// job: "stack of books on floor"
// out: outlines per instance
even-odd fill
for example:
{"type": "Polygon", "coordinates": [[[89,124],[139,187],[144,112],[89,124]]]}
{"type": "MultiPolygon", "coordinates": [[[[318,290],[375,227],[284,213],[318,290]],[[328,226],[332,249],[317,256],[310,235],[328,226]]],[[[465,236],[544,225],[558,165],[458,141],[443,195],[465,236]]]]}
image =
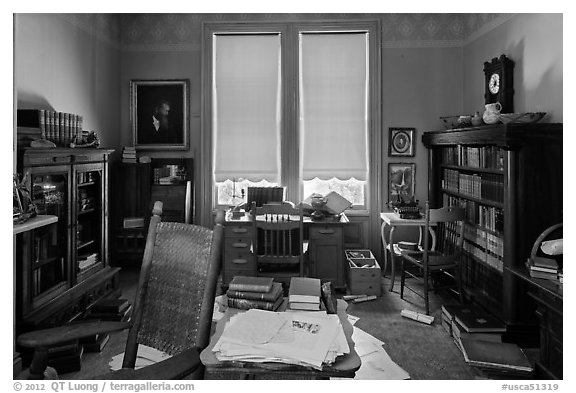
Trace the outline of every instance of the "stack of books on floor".
{"type": "Polygon", "coordinates": [[[125,163],[137,163],[137,160],[136,151],[135,147],[125,146],[123,147],[122,156],[122,162],[125,163]]]}
{"type": "Polygon", "coordinates": [[[106,321],[119,321],[126,322],[130,321],[131,316],[132,306],[127,299],[111,297],[107,297],[100,300],[93,305],[86,316],[86,319],[98,319],[106,321]]]}
{"type": "Polygon", "coordinates": [[[350,351],[343,329],[338,316],[334,314],[304,312],[300,311],[284,312],[272,312],[256,309],[252,309],[245,312],[233,315],[213,349],[216,358],[220,361],[267,362],[279,362],[310,367],[320,370],[326,364],[332,364],[337,357],[350,351]]]}
{"type": "Polygon", "coordinates": [[[226,293],[227,297],[228,306],[234,308],[246,310],[255,308],[256,309],[271,311],[277,310],[283,302],[283,289],[281,283],[274,282],[272,277],[259,277],[235,276],[230,282],[229,287],[226,293]]]}
{"type": "Polygon", "coordinates": [[[470,305],[442,305],[442,326],[453,338],[456,345],[462,353],[466,362],[472,366],[479,368],[486,376],[493,378],[502,378],[525,377],[531,375],[533,371],[533,367],[521,349],[516,344],[502,343],[502,334],[506,332],[506,326],[495,317],[477,307],[470,305]]]}
{"type": "Polygon", "coordinates": [[[48,348],[48,366],[53,367],[60,374],[77,371],[81,370],[81,366],[84,349],[82,345],[80,345],[78,340],[74,340],[55,347],[48,348]]]}
{"type": "Polygon", "coordinates": [[[535,256],[528,259],[526,263],[530,276],[534,278],[539,278],[551,280],[559,280],[559,268],[558,264],[556,260],[551,258],[535,256]]]}
{"type": "Polygon", "coordinates": [[[292,310],[304,310],[319,311],[321,308],[321,284],[320,279],[304,277],[292,277],[290,282],[289,293],[289,308],[292,310]]]}

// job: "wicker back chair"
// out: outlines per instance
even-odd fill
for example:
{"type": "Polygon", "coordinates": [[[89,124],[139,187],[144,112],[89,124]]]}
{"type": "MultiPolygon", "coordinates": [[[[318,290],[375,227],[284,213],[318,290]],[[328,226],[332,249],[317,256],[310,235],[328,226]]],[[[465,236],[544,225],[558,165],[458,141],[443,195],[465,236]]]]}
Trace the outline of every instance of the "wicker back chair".
{"type": "MultiPolygon", "coordinates": [[[[199,358],[200,353],[209,343],[212,315],[220,264],[223,234],[223,212],[218,213],[214,230],[194,225],[161,221],[162,202],[156,202],[150,222],[131,323],[103,322],[80,324],[24,334],[17,339],[21,345],[46,349],[59,343],[53,339],[45,339],[57,335],[69,340],[129,327],[122,369],[97,379],[159,379],[202,378],[203,368],[199,358]],[[174,356],[166,360],[139,370],[134,370],[139,344],[149,346],[174,356]],[[57,329],[67,329],[65,335],[57,329]]],[[[39,378],[47,366],[45,361],[35,355],[30,370],[31,377],[39,378]]]]}

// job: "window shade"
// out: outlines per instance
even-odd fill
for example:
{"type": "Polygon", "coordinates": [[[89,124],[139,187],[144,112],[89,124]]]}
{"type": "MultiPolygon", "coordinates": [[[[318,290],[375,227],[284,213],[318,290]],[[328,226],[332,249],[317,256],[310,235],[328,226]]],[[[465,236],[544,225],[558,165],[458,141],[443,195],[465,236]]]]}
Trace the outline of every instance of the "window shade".
{"type": "Polygon", "coordinates": [[[339,179],[348,179],[353,177],[359,180],[366,180],[368,168],[367,146],[368,106],[368,77],[368,33],[301,33],[300,38],[299,103],[301,143],[302,180],[310,180],[316,177],[325,180],[335,177],[339,179]]]}
{"type": "Polygon", "coordinates": [[[280,153],[279,140],[281,121],[281,107],[280,59],[281,43],[279,34],[258,35],[254,34],[215,35],[213,51],[213,91],[214,161],[214,175],[217,182],[232,179],[244,178],[253,181],[266,180],[270,182],[279,182],[280,162],[280,153]]]}

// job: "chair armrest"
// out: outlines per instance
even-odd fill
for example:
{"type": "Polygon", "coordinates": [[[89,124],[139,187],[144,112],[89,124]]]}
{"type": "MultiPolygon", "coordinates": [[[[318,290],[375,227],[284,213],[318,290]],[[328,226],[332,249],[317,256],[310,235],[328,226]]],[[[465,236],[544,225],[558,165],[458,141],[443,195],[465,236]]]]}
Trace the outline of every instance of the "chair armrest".
{"type": "Polygon", "coordinates": [[[200,348],[193,347],[169,358],[160,362],[141,368],[137,370],[125,368],[94,378],[100,380],[167,380],[181,379],[193,373],[197,376],[201,375],[202,365],[200,358],[200,348]]]}
{"type": "Polygon", "coordinates": [[[43,348],[57,345],[69,341],[99,334],[122,330],[130,327],[130,322],[103,321],[94,322],[76,323],[53,328],[28,332],[23,334],[18,337],[17,341],[19,345],[30,348],[43,348]]]}

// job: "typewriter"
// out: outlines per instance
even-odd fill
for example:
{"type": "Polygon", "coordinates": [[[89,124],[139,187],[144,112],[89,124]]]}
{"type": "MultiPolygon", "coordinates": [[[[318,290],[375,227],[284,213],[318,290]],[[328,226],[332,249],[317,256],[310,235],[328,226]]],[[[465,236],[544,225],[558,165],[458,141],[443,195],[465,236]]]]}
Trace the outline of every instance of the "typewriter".
{"type": "Polygon", "coordinates": [[[411,201],[405,202],[399,195],[397,201],[390,203],[393,210],[400,218],[405,219],[418,219],[422,217],[420,210],[421,210],[418,204],[419,200],[414,200],[414,196],[409,200],[411,201]]]}

